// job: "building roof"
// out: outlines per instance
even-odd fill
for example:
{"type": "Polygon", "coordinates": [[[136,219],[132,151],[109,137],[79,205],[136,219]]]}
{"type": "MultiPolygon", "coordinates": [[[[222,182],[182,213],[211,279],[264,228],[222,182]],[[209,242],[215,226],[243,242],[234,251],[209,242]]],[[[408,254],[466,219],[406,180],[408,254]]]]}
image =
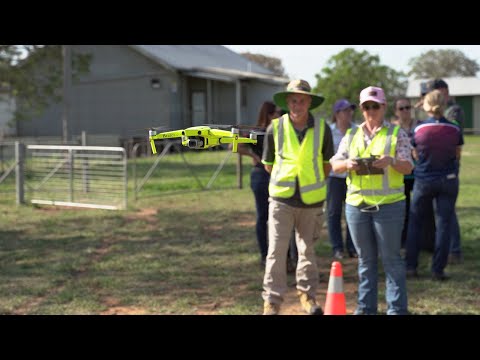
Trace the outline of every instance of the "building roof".
{"type": "Polygon", "coordinates": [[[195,76],[227,81],[232,81],[237,79],[254,78],[279,83],[287,83],[288,79],[274,75],[272,71],[260,65],[221,45],[129,45],[134,49],[152,60],[173,71],[180,71],[190,75],[195,76]]]}
{"type": "MultiPolygon", "coordinates": [[[[480,95],[480,78],[474,77],[451,77],[442,79],[448,84],[449,90],[449,94],[452,96],[469,96],[480,95]]],[[[420,97],[420,86],[421,82],[426,82],[432,79],[415,79],[409,81],[407,89],[406,96],[410,98],[416,98],[420,97]]]]}
{"type": "Polygon", "coordinates": [[[259,73],[229,69],[213,67],[200,67],[184,73],[194,76],[198,77],[202,77],[220,80],[244,79],[253,78],[260,80],[264,80],[276,83],[285,83],[289,82],[288,78],[281,77],[274,75],[270,75],[259,73]]]}

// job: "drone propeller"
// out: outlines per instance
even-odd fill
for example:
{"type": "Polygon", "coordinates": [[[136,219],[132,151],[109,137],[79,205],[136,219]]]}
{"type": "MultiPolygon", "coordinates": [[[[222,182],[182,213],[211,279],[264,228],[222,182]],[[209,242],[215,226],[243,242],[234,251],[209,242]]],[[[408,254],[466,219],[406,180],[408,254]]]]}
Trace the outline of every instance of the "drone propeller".
{"type": "Polygon", "coordinates": [[[137,132],[141,131],[143,132],[148,131],[152,131],[163,132],[175,130],[175,129],[170,127],[164,126],[160,126],[158,127],[146,127],[142,128],[132,129],[127,130],[127,131],[132,132],[137,132]]]}
{"type": "Polygon", "coordinates": [[[255,130],[259,130],[263,131],[264,129],[260,127],[255,125],[237,124],[230,124],[232,125],[226,124],[203,124],[203,126],[207,126],[211,128],[226,129],[230,130],[232,128],[238,129],[255,130]]]}
{"type": "Polygon", "coordinates": [[[206,126],[211,128],[222,129],[229,129],[233,126],[232,125],[220,124],[203,124],[200,126],[206,126]]]}
{"type": "Polygon", "coordinates": [[[239,129],[254,130],[252,131],[258,130],[262,131],[265,130],[265,129],[256,125],[250,125],[238,124],[240,125],[235,125],[232,127],[238,127],[239,129]]]}

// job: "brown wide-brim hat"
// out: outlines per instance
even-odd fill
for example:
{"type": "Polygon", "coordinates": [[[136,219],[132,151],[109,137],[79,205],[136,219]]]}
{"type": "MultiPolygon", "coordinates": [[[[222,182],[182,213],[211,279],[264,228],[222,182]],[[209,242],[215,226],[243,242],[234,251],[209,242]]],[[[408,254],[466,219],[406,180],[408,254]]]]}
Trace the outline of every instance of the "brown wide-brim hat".
{"type": "Polygon", "coordinates": [[[304,80],[292,80],[287,86],[286,91],[281,92],[274,94],[273,99],[276,105],[286,111],[289,110],[287,105],[286,100],[287,95],[294,93],[309,95],[311,96],[312,100],[309,110],[316,108],[324,102],[324,97],[319,94],[312,93],[311,88],[308,82],[304,80]]]}

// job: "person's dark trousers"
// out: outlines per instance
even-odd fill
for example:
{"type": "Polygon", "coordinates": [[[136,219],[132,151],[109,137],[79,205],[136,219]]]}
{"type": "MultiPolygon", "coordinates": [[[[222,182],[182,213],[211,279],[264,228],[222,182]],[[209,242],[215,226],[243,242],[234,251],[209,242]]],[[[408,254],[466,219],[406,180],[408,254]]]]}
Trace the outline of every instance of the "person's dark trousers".
{"type": "Polygon", "coordinates": [[[436,229],[435,221],[434,208],[433,203],[428,203],[425,208],[425,211],[422,216],[423,220],[421,226],[417,231],[419,231],[421,235],[420,242],[420,246],[421,250],[426,251],[432,253],[434,252],[435,245],[436,229]]]}
{"type": "Polygon", "coordinates": [[[405,202],[406,206],[404,225],[402,231],[401,243],[401,247],[404,248],[406,243],[407,234],[408,228],[408,221],[409,217],[410,207],[411,192],[413,191],[414,180],[413,176],[412,178],[404,178],[404,191],[406,198],[405,202]]]}
{"type": "Polygon", "coordinates": [[[258,167],[254,167],[251,171],[250,178],[250,186],[255,196],[256,212],[256,233],[257,241],[262,259],[266,258],[268,251],[267,224],[268,220],[268,210],[269,204],[268,200],[269,196],[268,188],[270,179],[270,174],[262,168],[258,167]]]}
{"type": "Polygon", "coordinates": [[[432,262],[432,273],[439,274],[443,274],[445,268],[447,264],[448,256],[450,248],[450,237],[451,229],[459,185],[458,178],[450,179],[443,178],[432,181],[423,181],[415,178],[413,194],[410,209],[410,216],[407,236],[406,251],[406,265],[408,270],[416,270],[418,265],[418,257],[421,245],[420,233],[418,231],[424,219],[423,215],[435,198],[436,204],[434,209],[435,213],[436,232],[435,239],[435,245],[432,262]]]}
{"type": "MultiPolygon", "coordinates": [[[[460,230],[457,215],[455,210],[454,214],[453,225],[451,231],[451,242],[450,253],[457,256],[461,256],[462,254],[460,234],[460,230]]],[[[459,172],[460,174],[460,164],[458,161],[459,172]]]]}
{"type": "MultiPolygon", "coordinates": [[[[436,229],[434,217],[434,208],[433,203],[430,207],[429,205],[424,215],[423,229],[422,227],[421,249],[429,252],[433,252],[434,250],[435,237],[436,229]]],[[[451,229],[450,232],[451,241],[450,244],[450,254],[461,256],[462,252],[460,238],[460,230],[457,216],[455,211],[453,216],[451,229]]]]}
{"type": "MultiPolygon", "coordinates": [[[[347,187],[345,178],[328,177],[327,184],[327,216],[328,232],[333,252],[339,251],[343,252],[344,248],[343,242],[341,221],[343,205],[346,197],[347,187]]],[[[351,238],[350,232],[346,224],[346,246],[349,253],[355,254],[356,251],[351,238]]]]}
{"type": "Polygon", "coordinates": [[[462,252],[460,238],[460,230],[457,216],[456,211],[454,214],[453,221],[451,229],[451,242],[450,253],[459,256],[463,253],[462,252]]]}

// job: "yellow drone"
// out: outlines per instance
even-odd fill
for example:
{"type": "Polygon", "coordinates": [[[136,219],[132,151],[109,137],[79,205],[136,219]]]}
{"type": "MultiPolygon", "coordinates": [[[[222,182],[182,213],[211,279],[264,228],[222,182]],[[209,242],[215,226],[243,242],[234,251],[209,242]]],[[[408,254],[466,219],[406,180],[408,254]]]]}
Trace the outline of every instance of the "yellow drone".
{"type": "Polygon", "coordinates": [[[208,126],[196,126],[180,130],[157,133],[155,129],[149,129],[149,138],[153,155],[156,154],[155,140],[165,139],[180,138],[182,139],[182,145],[192,149],[205,149],[223,144],[232,144],[232,152],[237,152],[239,142],[240,143],[246,143],[257,144],[257,135],[262,133],[251,131],[249,138],[240,136],[239,128],[233,126],[230,131],[212,128],[208,126]]]}

